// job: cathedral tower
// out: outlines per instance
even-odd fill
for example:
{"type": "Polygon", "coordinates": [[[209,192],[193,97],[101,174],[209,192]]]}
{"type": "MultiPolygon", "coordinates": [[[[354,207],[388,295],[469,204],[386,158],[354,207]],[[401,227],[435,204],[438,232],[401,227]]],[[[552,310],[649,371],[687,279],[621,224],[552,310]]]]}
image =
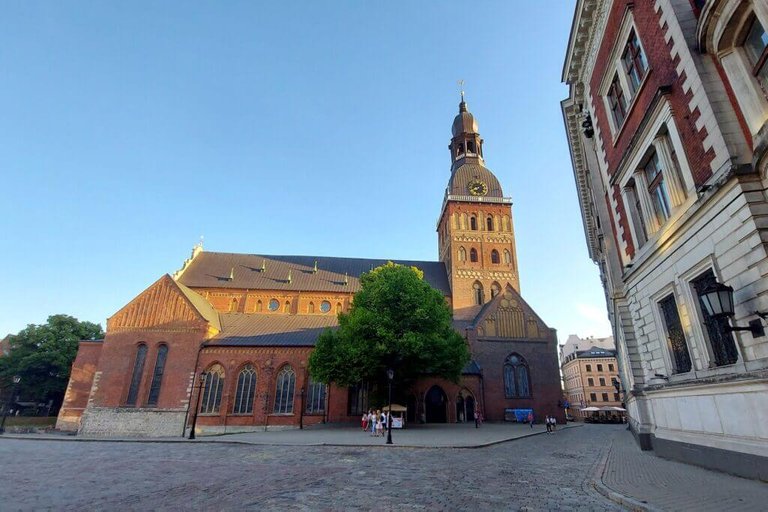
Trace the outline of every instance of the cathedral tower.
{"type": "Polygon", "coordinates": [[[453,122],[451,142],[449,146],[451,157],[451,173],[437,226],[439,245],[439,259],[445,263],[452,291],[454,311],[458,318],[462,317],[461,311],[466,310],[469,316],[495,295],[509,286],[519,292],[519,283],[510,197],[505,197],[498,179],[484,164],[483,145],[474,116],[469,112],[462,96],[459,111],[453,122]]]}

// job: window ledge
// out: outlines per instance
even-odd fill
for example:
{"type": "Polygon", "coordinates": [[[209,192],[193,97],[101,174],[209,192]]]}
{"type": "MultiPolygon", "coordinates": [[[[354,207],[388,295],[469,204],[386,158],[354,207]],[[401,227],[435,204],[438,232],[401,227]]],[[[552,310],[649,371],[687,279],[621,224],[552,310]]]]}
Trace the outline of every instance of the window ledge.
{"type": "Polygon", "coordinates": [[[271,417],[291,417],[297,415],[294,413],[272,413],[267,416],[271,417]]]}
{"type": "Polygon", "coordinates": [[[618,143],[624,130],[627,125],[628,121],[631,116],[646,85],[652,72],[652,68],[649,68],[634,94],[628,106],[623,122],[613,135],[612,146],[615,147],[618,143]]]}

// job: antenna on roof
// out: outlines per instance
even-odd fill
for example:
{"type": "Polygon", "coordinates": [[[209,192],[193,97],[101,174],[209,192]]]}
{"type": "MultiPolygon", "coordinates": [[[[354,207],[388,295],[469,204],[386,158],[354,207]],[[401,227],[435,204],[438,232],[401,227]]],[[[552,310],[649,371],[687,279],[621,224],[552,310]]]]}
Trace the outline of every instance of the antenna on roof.
{"type": "Polygon", "coordinates": [[[348,278],[348,274],[349,273],[345,272],[344,284],[347,285],[349,282],[348,278]]]}
{"type": "Polygon", "coordinates": [[[232,267],[230,273],[228,280],[232,281],[234,278],[234,267],[232,267]]]}
{"type": "Polygon", "coordinates": [[[317,273],[318,271],[318,262],[316,258],[314,261],[313,273],[317,273]]]}
{"type": "Polygon", "coordinates": [[[287,282],[291,284],[292,278],[291,270],[289,269],[287,278],[287,282]]]}
{"type": "Polygon", "coordinates": [[[262,264],[260,270],[261,272],[265,272],[266,269],[265,260],[264,258],[262,261],[262,264]]]}

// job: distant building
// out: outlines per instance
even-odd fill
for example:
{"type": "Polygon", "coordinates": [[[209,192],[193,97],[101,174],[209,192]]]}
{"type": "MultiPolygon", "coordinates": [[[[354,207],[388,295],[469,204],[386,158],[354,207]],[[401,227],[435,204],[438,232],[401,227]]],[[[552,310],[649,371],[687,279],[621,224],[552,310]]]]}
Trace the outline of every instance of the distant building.
{"type": "Polygon", "coordinates": [[[562,73],[570,92],[562,107],[590,258],[598,263],[617,346],[631,427],[643,449],[652,449],[661,455],[752,477],[768,478],[768,339],[763,332],[768,304],[768,37],[768,3],[764,0],[578,0],[562,73]],[[726,291],[732,289],[732,319],[708,307],[705,297],[714,290],[726,291]]]}
{"type": "MultiPolygon", "coordinates": [[[[81,342],[57,425],[60,429],[110,435],[180,435],[188,429],[199,402],[197,428],[209,432],[230,432],[331,422],[357,422],[367,408],[383,405],[369,401],[371,388],[364,382],[348,388],[313,381],[307,369],[308,358],[322,330],[337,327],[337,313],[349,311],[362,274],[388,262],[384,259],[371,259],[205,252],[201,244],[173,277],[166,274],[109,318],[103,342],[81,342]]],[[[443,295],[453,311],[454,327],[467,342],[472,356],[458,383],[425,374],[407,390],[400,390],[408,407],[408,420],[440,423],[472,421],[476,406],[488,420],[502,421],[518,410],[533,409],[537,417],[552,415],[565,419],[556,402],[561,398],[555,334],[521,297],[511,203],[496,176],[485,166],[483,142],[475,119],[462,99],[452,125],[449,177],[437,225],[438,261],[396,261],[422,269],[426,281],[443,295]]],[[[419,198],[418,184],[411,183],[406,193],[381,208],[397,208],[397,201],[410,201],[419,198]]]]}
{"type": "Polygon", "coordinates": [[[580,409],[588,407],[622,407],[622,402],[619,390],[615,384],[619,381],[618,364],[612,337],[579,339],[576,335],[571,335],[561,349],[561,372],[563,377],[564,391],[569,404],[569,413],[576,418],[584,418],[592,413],[582,413],[580,409]]]}

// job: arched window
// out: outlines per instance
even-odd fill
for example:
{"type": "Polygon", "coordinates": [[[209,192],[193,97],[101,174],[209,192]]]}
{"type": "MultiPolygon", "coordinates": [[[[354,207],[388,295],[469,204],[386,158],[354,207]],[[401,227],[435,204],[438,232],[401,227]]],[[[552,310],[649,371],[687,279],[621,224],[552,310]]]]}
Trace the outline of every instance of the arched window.
{"type": "Polygon", "coordinates": [[[295,383],[296,378],[295,373],[290,366],[286,365],[280,371],[277,376],[274,409],[274,413],[279,414],[293,414],[293,403],[295,383]]]}
{"type": "Polygon", "coordinates": [[[252,364],[248,364],[239,373],[238,378],[235,399],[233,406],[233,414],[251,414],[253,411],[253,406],[256,384],[256,372],[252,364]]]}
{"type": "Polygon", "coordinates": [[[499,264],[500,262],[499,252],[495,249],[493,249],[491,253],[491,263],[495,264],[499,264]]]}
{"type": "Polygon", "coordinates": [[[286,301],[285,305],[284,306],[284,311],[285,313],[289,313],[290,311],[290,301],[286,301]]]}
{"type": "Polygon", "coordinates": [[[261,300],[258,300],[256,304],[255,312],[262,312],[263,310],[263,305],[261,300]]]}
{"type": "Polygon", "coordinates": [[[215,414],[220,411],[220,407],[225,375],[223,367],[217,364],[215,364],[208,369],[204,374],[204,379],[203,394],[200,409],[200,413],[205,414],[215,414]]]}
{"type": "Polygon", "coordinates": [[[501,287],[500,287],[499,283],[495,282],[491,285],[491,296],[492,298],[499,294],[500,292],[501,287]]]}
{"type": "Polygon", "coordinates": [[[477,280],[473,285],[474,299],[476,305],[482,305],[484,302],[484,293],[482,284],[477,280]]]}
{"type": "Polygon", "coordinates": [[[232,312],[237,312],[238,303],[237,299],[233,298],[230,302],[229,311],[232,312]]]}
{"type": "Polygon", "coordinates": [[[516,354],[512,354],[506,358],[504,366],[504,378],[505,394],[506,398],[531,398],[530,385],[530,380],[528,366],[525,360],[520,356],[516,354]]]}
{"type": "Polygon", "coordinates": [[[477,230],[478,228],[477,222],[477,218],[473,215],[474,216],[470,216],[470,229],[473,230],[477,230]]]}
{"type": "Polygon", "coordinates": [[[466,250],[464,247],[460,247],[458,253],[458,257],[459,261],[466,261],[466,250]]]}
{"type": "Polygon", "coordinates": [[[511,254],[509,250],[505,249],[503,253],[504,261],[505,264],[510,264],[511,262],[511,254]]]}
{"type": "Polygon", "coordinates": [[[308,304],[307,311],[309,313],[314,313],[315,311],[314,304],[315,303],[311,302],[308,304]]]}
{"type": "Polygon", "coordinates": [[[125,404],[133,407],[136,403],[139,387],[144,368],[146,358],[147,348],[146,344],[143,343],[138,346],[128,396],[125,404]]]}
{"type": "Polygon", "coordinates": [[[338,314],[342,312],[342,305],[340,302],[336,304],[336,314],[338,314]]]}
{"type": "Polygon", "coordinates": [[[492,216],[488,216],[486,220],[486,226],[488,231],[493,231],[493,220],[492,216]]]}
{"type": "Polygon", "coordinates": [[[308,414],[312,414],[323,413],[325,409],[326,385],[319,382],[315,382],[310,378],[307,390],[306,401],[306,408],[305,412],[308,414]]]}
{"type": "Polygon", "coordinates": [[[478,260],[478,254],[476,249],[475,248],[471,248],[470,253],[470,261],[473,262],[477,262],[478,260]]]}
{"type": "Polygon", "coordinates": [[[168,346],[164,344],[160,344],[158,349],[153,377],[147,402],[147,406],[156,406],[158,402],[159,394],[161,387],[163,374],[168,352],[168,346]]]}

